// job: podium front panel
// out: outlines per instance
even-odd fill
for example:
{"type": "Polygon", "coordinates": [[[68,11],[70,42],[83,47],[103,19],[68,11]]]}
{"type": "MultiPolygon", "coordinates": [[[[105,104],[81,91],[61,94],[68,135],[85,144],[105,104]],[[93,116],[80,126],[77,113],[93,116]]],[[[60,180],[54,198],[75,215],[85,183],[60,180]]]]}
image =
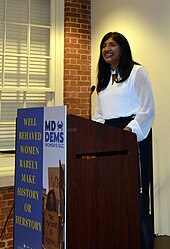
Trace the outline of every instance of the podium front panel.
{"type": "Polygon", "coordinates": [[[135,135],[118,129],[73,116],[68,116],[68,133],[67,188],[67,249],[140,249],[139,222],[139,198],[138,175],[138,163],[137,144],[135,135]]]}

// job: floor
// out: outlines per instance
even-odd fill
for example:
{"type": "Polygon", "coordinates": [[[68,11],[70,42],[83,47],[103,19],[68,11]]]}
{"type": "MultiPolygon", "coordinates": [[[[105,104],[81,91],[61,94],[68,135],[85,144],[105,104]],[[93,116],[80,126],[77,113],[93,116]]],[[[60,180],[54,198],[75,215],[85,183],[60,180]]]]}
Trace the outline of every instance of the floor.
{"type": "Polygon", "coordinates": [[[170,249],[170,236],[164,235],[160,236],[156,236],[155,239],[154,249],[170,249]]]}

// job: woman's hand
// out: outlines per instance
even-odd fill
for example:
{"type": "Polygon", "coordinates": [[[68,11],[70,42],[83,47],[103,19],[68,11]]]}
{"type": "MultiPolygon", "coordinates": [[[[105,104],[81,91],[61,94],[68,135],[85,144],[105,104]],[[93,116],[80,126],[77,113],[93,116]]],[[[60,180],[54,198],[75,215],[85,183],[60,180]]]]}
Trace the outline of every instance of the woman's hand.
{"type": "Polygon", "coordinates": [[[124,127],[123,130],[130,132],[132,132],[132,129],[128,127],[124,127]]]}

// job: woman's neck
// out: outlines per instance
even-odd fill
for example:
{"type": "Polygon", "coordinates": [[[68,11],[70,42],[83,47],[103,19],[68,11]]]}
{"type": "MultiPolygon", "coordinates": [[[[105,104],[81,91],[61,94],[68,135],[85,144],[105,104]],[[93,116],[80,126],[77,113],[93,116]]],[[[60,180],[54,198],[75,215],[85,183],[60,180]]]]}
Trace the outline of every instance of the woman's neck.
{"type": "Polygon", "coordinates": [[[118,64],[113,64],[115,65],[110,65],[112,71],[116,70],[118,66],[118,64]]]}

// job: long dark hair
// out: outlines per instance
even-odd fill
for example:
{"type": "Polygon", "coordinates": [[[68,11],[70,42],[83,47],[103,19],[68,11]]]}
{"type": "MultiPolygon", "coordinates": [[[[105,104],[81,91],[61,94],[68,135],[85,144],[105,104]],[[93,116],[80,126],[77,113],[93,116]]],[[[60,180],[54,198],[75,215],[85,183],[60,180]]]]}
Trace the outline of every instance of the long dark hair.
{"type": "Polygon", "coordinates": [[[50,211],[57,211],[56,206],[56,196],[54,190],[55,189],[51,189],[51,191],[50,189],[47,195],[47,198],[46,209],[50,211]],[[54,197],[53,198],[53,203],[51,204],[50,200],[50,196],[54,197]]]}
{"type": "Polygon", "coordinates": [[[101,42],[100,45],[100,54],[98,64],[98,73],[97,78],[98,76],[97,92],[99,92],[105,89],[107,86],[109,82],[110,78],[110,73],[111,69],[109,64],[105,61],[102,55],[102,51],[103,45],[109,38],[111,38],[116,42],[117,42],[121,49],[121,55],[119,64],[117,70],[119,74],[120,78],[121,79],[117,79],[117,83],[125,81],[129,76],[134,65],[139,63],[134,62],[132,58],[132,55],[130,47],[128,42],[126,38],[121,34],[117,32],[109,32],[103,37],[101,42]]]}

